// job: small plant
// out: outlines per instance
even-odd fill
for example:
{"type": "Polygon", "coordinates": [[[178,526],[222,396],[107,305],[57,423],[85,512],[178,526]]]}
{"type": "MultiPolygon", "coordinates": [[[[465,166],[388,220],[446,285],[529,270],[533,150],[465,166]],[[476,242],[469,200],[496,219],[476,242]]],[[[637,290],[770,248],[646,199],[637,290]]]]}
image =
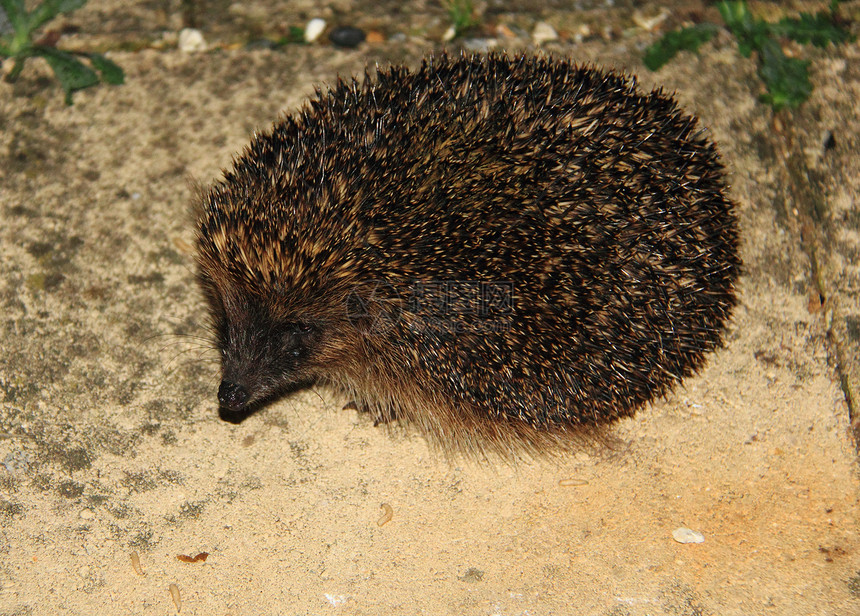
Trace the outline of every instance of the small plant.
{"type": "MultiPolygon", "coordinates": [[[[767,91],[759,98],[776,110],[788,107],[797,107],[810,96],[812,88],[808,73],[809,61],[786,56],[779,42],[779,38],[787,38],[802,44],[812,44],[817,47],[825,47],[830,43],[838,44],[853,40],[852,36],[836,16],[839,0],[831,0],[829,11],[821,11],[815,14],[802,13],[796,18],[784,18],[774,24],[752,16],[745,0],[722,0],[716,5],[726,26],[737,40],[740,53],[748,59],[755,51],[759,77],[764,83],[767,91]]],[[[651,70],[657,70],[682,50],[697,51],[701,45],[711,39],[721,27],[716,24],[703,23],[668,33],[645,50],[644,63],[651,70]]]]}
{"type": "MultiPolygon", "coordinates": [[[[34,32],[43,25],[60,14],[72,12],[85,4],[87,0],[45,0],[30,12],[25,9],[25,0],[0,0],[0,13],[4,13],[10,29],[7,33],[0,29],[0,57],[14,58],[14,65],[6,80],[12,82],[18,77],[27,58],[37,56],[43,57],[47,61],[64,90],[66,104],[72,104],[72,95],[75,91],[96,85],[100,80],[109,84],[123,84],[124,74],[119,66],[98,53],[72,52],[61,51],[55,47],[56,39],[48,36],[35,43],[33,39],[34,32]],[[84,64],[79,58],[86,58],[93,68],[84,64]]],[[[3,20],[0,14],[0,26],[3,20]]]]}
{"type": "Polygon", "coordinates": [[[442,0],[452,24],[454,36],[461,36],[464,32],[478,24],[473,15],[473,5],[472,0],[442,0]]]}

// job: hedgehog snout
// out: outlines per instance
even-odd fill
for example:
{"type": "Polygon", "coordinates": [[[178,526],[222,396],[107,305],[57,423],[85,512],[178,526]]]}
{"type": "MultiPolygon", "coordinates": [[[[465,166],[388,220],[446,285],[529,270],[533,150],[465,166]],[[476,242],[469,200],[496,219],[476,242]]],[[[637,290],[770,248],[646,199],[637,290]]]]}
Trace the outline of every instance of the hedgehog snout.
{"type": "Polygon", "coordinates": [[[221,379],[217,397],[222,409],[231,413],[241,413],[263,401],[268,400],[283,393],[300,382],[313,379],[318,376],[312,359],[321,337],[320,328],[312,324],[291,320],[273,320],[258,309],[250,320],[242,314],[235,315],[220,330],[224,332],[218,342],[222,362],[221,379]]]}
{"type": "Polygon", "coordinates": [[[236,383],[226,380],[222,380],[218,392],[218,398],[219,402],[222,406],[230,411],[235,412],[241,411],[245,406],[249,398],[249,394],[246,388],[236,383]]]}

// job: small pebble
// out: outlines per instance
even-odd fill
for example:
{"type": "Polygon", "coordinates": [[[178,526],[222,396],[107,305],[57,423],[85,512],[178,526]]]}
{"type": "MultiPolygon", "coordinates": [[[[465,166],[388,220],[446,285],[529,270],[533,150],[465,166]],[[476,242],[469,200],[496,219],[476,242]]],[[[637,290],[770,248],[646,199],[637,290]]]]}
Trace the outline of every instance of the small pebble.
{"type": "Polygon", "coordinates": [[[28,453],[21,449],[17,449],[7,454],[2,463],[2,464],[9,473],[26,473],[29,469],[31,459],[28,453]]]}
{"type": "Polygon", "coordinates": [[[373,44],[385,43],[385,37],[383,33],[375,30],[372,30],[367,33],[366,42],[373,44]]]}
{"type": "Polygon", "coordinates": [[[463,576],[458,576],[458,580],[471,583],[481,582],[484,576],[484,572],[478,569],[474,568],[469,568],[464,574],[463,576]]]}
{"type": "Polygon", "coordinates": [[[673,538],[676,542],[684,544],[697,543],[702,543],[706,540],[702,533],[683,527],[681,527],[674,530],[672,533],[673,538]]]}
{"type": "Polygon", "coordinates": [[[591,30],[590,26],[586,24],[582,24],[575,29],[573,33],[573,39],[575,42],[580,43],[586,38],[591,36],[591,30]]]}
{"type": "Polygon", "coordinates": [[[532,38],[536,45],[541,45],[546,42],[553,41],[558,39],[558,35],[555,29],[548,23],[542,21],[537,22],[532,33],[532,38]]]}
{"type": "Polygon", "coordinates": [[[79,512],[79,517],[83,519],[90,519],[94,518],[94,514],[91,510],[87,509],[84,509],[79,512]]]}
{"type": "Polygon", "coordinates": [[[491,38],[475,38],[473,39],[467,39],[463,41],[463,46],[466,50],[478,53],[486,53],[498,46],[498,42],[497,39],[491,38]]]}
{"type": "Polygon", "coordinates": [[[338,595],[327,593],[325,593],[324,596],[326,599],[332,606],[337,607],[346,603],[347,597],[343,595],[338,595]]]}
{"type": "Polygon", "coordinates": [[[188,53],[204,51],[206,50],[206,44],[202,34],[199,30],[191,28],[185,28],[179,32],[178,47],[180,51],[188,53]]]}
{"type": "Polygon", "coordinates": [[[649,32],[653,31],[664,21],[668,18],[670,13],[667,8],[662,8],[657,15],[649,16],[644,15],[641,11],[635,10],[632,17],[635,24],[641,28],[649,32]]]}
{"type": "Polygon", "coordinates": [[[326,26],[326,21],[321,18],[313,18],[307,24],[304,33],[304,40],[309,43],[315,42],[323,32],[326,26]]]}
{"type": "Polygon", "coordinates": [[[442,42],[448,42],[452,40],[456,37],[457,33],[456,29],[452,24],[445,32],[442,37],[442,42]]]}
{"type": "Polygon", "coordinates": [[[358,28],[350,26],[342,26],[332,30],[329,35],[329,40],[336,46],[346,48],[355,48],[367,38],[365,32],[358,28]]]}

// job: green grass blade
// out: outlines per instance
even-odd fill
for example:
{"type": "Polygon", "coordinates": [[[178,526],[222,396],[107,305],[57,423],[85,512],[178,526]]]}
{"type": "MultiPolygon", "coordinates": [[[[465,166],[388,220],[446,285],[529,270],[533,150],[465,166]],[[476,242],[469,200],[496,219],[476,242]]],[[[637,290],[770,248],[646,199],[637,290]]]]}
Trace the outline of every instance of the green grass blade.
{"type": "Polygon", "coordinates": [[[748,9],[746,2],[742,0],[724,0],[717,3],[717,8],[721,15],[727,26],[734,31],[737,29],[745,29],[752,23],[752,16],[748,9]]]}
{"type": "Polygon", "coordinates": [[[5,14],[9,22],[16,31],[26,24],[27,13],[26,10],[24,0],[0,0],[0,6],[5,14]]]}
{"type": "Polygon", "coordinates": [[[455,31],[459,36],[468,29],[478,24],[473,17],[473,4],[472,0],[447,0],[444,4],[455,31]]]}
{"type": "Polygon", "coordinates": [[[2,56],[13,57],[26,54],[31,45],[30,37],[31,31],[30,24],[30,16],[27,12],[23,1],[15,0],[0,0],[0,5],[6,18],[4,24],[5,31],[0,38],[3,42],[3,49],[2,56]]]}
{"type": "Polygon", "coordinates": [[[753,51],[761,49],[771,32],[771,25],[760,19],[755,18],[749,10],[746,1],[731,1],[725,0],[718,3],[717,7],[727,26],[737,39],[739,51],[745,57],[750,57],[753,51]]]}

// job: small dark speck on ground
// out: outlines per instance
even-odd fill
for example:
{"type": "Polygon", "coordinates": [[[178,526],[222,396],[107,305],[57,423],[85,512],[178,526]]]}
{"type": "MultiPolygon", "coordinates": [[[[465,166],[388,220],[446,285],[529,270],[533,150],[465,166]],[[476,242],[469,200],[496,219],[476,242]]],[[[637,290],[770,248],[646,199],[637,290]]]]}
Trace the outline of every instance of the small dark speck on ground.
{"type": "Polygon", "coordinates": [[[474,583],[482,581],[484,576],[484,572],[478,569],[474,568],[468,568],[462,577],[457,578],[462,581],[470,583],[474,583]]]}

